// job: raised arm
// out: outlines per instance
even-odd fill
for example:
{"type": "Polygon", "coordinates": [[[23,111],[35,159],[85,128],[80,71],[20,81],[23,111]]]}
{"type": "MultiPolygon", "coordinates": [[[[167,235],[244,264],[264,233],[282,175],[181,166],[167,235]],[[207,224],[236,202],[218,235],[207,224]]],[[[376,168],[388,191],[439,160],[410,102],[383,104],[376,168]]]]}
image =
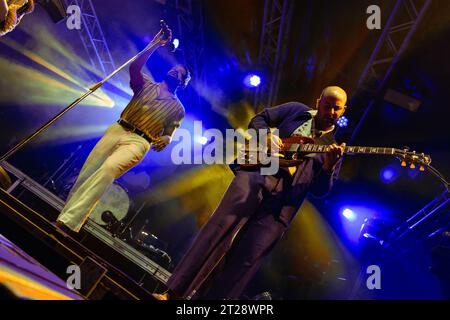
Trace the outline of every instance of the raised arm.
{"type": "Polygon", "coordinates": [[[142,69],[151,55],[160,47],[165,45],[171,41],[171,31],[169,28],[167,33],[164,33],[162,28],[158,33],[144,50],[145,50],[143,54],[138,57],[135,61],[130,64],[130,85],[134,92],[143,85],[144,81],[142,69]]]}
{"type": "Polygon", "coordinates": [[[8,6],[6,2],[6,0],[0,0],[0,22],[4,21],[8,12],[8,6]]]}

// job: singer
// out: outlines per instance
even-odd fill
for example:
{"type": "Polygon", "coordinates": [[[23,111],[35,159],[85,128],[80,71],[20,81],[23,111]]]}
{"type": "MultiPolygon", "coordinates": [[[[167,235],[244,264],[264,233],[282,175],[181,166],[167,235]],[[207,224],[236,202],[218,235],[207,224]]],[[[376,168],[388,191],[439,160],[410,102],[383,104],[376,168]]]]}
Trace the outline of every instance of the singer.
{"type": "Polygon", "coordinates": [[[190,72],[185,66],[177,65],[170,69],[161,83],[155,83],[146,75],[141,72],[148,59],[158,48],[171,42],[172,32],[162,20],[161,29],[139,57],[130,66],[130,86],[134,93],[132,99],[123,111],[119,120],[110,126],[91,152],[82,168],[77,180],[70,192],[65,206],[57,219],[56,225],[65,231],[69,229],[75,232],[79,231],[100,198],[114,180],[118,178],[142,160],[150,148],[158,152],[164,149],[171,141],[172,135],[183,119],[185,114],[184,108],[176,95],[177,89],[184,89],[190,81],[190,72]]]}

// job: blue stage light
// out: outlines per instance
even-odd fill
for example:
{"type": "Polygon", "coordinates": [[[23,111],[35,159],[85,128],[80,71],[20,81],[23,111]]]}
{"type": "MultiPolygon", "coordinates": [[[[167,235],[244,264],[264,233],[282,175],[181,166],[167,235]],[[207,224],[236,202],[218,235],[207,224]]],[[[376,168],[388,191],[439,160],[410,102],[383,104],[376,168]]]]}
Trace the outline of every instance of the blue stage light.
{"type": "Polygon", "coordinates": [[[251,88],[255,88],[261,85],[262,81],[261,77],[259,75],[253,74],[248,74],[244,79],[244,83],[247,87],[251,88]]]}
{"type": "Polygon", "coordinates": [[[387,236],[389,231],[388,226],[384,220],[377,218],[371,217],[373,218],[367,218],[365,219],[360,231],[360,237],[359,241],[361,245],[363,238],[364,238],[379,244],[379,245],[383,245],[387,236]]]}
{"type": "Polygon", "coordinates": [[[397,173],[395,169],[391,167],[388,166],[388,167],[383,168],[380,173],[380,177],[383,182],[385,183],[389,183],[393,181],[397,178],[397,173]]]}
{"type": "Polygon", "coordinates": [[[344,116],[340,117],[337,121],[337,125],[342,128],[345,127],[347,127],[348,123],[348,119],[344,116]]]}
{"type": "Polygon", "coordinates": [[[356,213],[353,210],[346,208],[342,211],[342,215],[348,220],[351,221],[355,221],[357,217],[356,213]]]}
{"type": "Polygon", "coordinates": [[[201,145],[205,145],[208,141],[209,140],[205,137],[202,136],[197,138],[198,143],[203,144],[201,145]]]}
{"type": "Polygon", "coordinates": [[[250,85],[254,86],[255,87],[259,86],[261,83],[261,78],[259,76],[255,75],[254,75],[250,77],[250,85]]]}
{"type": "Polygon", "coordinates": [[[393,170],[389,169],[383,171],[383,178],[388,181],[392,179],[394,175],[394,174],[393,170]]]}
{"type": "Polygon", "coordinates": [[[174,38],[172,42],[174,46],[175,50],[176,49],[178,48],[180,43],[179,39],[175,38],[174,38]]]}

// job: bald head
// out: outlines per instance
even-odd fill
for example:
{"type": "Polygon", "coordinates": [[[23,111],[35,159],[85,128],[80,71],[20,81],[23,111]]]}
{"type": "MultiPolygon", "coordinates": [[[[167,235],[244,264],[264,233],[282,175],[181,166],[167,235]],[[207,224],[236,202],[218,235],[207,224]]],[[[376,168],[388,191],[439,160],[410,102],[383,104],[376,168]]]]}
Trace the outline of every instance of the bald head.
{"type": "Polygon", "coordinates": [[[317,101],[317,106],[318,112],[316,118],[318,126],[321,130],[327,130],[332,128],[335,123],[344,113],[346,108],[347,96],[346,92],[341,88],[337,86],[330,86],[325,88],[322,92],[320,97],[317,101]]]}
{"type": "Polygon", "coordinates": [[[339,102],[339,106],[340,105],[344,107],[347,101],[347,95],[345,91],[341,88],[337,86],[329,86],[325,88],[324,88],[321,94],[320,99],[332,98],[339,102]]]}

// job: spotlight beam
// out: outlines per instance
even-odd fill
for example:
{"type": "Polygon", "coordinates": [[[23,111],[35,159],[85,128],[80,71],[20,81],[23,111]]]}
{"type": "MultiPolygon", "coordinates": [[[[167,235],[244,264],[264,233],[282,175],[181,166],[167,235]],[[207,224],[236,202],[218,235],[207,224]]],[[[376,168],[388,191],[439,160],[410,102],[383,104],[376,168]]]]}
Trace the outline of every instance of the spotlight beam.
{"type": "MultiPolygon", "coordinates": [[[[60,77],[84,90],[88,90],[87,87],[80,83],[80,81],[49,62],[38,55],[24,48],[22,48],[17,44],[13,42],[6,38],[5,43],[11,48],[22,54],[29,59],[34,62],[52,72],[60,77]]],[[[112,105],[112,101],[103,93],[99,92],[99,94],[93,94],[94,97],[103,102],[107,105],[112,105]]]]}
{"type": "Polygon", "coordinates": [[[19,150],[29,142],[50,126],[56,121],[73,108],[77,105],[87,97],[100,88],[103,84],[128,65],[137,59],[147,51],[152,49],[154,47],[150,46],[151,47],[147,47],[143,50],[130,59],[117,69],[101,81],[95,84],[87,91],[80,97],[73,102],[63,110],[56,115],[31,135],[24,139],[0,157],[0,162],[4,161],[19,150]]]}

